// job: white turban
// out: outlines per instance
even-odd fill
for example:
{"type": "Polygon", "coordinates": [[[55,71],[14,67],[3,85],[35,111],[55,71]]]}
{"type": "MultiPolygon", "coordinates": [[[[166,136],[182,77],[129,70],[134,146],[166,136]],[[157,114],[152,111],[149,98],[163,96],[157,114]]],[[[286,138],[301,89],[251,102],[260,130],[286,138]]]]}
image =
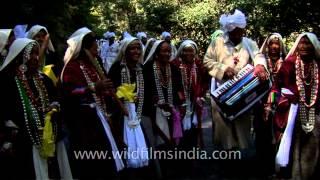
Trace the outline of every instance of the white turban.
{"type": "Polygon", "coordinates": [[[222,28],[225,32],[229,32],[233,31],[236,27],[244,29],[246,26],[246,18],[244,14],[240,11],[236,9],[234,13],[235,14],[230,15],[226,15],[226,14],[221,15],[219,22],[221,24],[222,28]]]}
{"type": "Polygon", "coordinates": [[[147,36],[145,32],[138,32],[136,36],[137,36],[137,38],[141,40],[143,37],[146,38],[147,38],[147,36]]]}
{"type": "Polygon", "coordinates": [[[162,31],[161,38],[163,40],[167,38],[167,37],[171,37],[171,34],[168,32],[164,31],[163,33],[162,31]]]}
{"type": "Polygon", "coordinates": [[[132,35],[126,31],[123,33],[123,39],[130,38],[132,37],[132,35]]]}
{"type": "Polygon", "coordinates": [[[110,37],[115,37],[115,33],[113,32],[111,32],[108,31],[102,35],[107,39],[112,38],[110,37]]]}
{"type": "Polygon", "coordinates": [[[13,30],[16,38],[23,38],[27,36],[27,34],[26,30],[28,26],[27,24],[23,25],[16,25],[13,30]]]}

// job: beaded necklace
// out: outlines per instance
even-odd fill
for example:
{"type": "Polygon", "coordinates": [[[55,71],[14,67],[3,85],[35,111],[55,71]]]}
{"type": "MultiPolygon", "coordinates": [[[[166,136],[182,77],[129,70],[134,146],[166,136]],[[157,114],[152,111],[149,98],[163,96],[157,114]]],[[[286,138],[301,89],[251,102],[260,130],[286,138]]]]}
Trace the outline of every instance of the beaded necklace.
{"type": "MultiPolygon", "coordinates": [[[[154,61],[153,65],[153,69],[157,93],[159,99],[158,101],[158,105],[162,105],[168,102],[169,106],[173,106],[173,97],[172,86],[171,71],[170,64],[167,64],[165,68],[166,73],[165,71],[167,82],[167,84],[162,84],[165,82],[160,83],[160,79],[164,79],[163,75],[158,64],[154,61]],[[167,90],[167,99],[165,99],[163,92],[163,88],[166,88],[167,90]]],[[[172,114],[164,112],[163,112],[165,116],[169,116],[172,114]]]]}
{"type": "Polygon", "coordinates": [[[313,73],[311,77],[311,83],[310,81],[311,89],[310,104],[306,103],[306,98],[304,82],[305,78],[304,77],[304,65],[300,57],[298,55],[295,66],[296,68],[296,82],[298,89],[300,98],[299,101],[300,109],[299,113],[302,125],[302,129],[307,133],[312,131],[314,127],[315,119],[315,104],[317,99],[318,91],[319,80],[318,73],[318,66],[316,62],[317,61],[313,61],[311,67],[310,72],[313,73]]]}
{"type": "MultiPolygon", "coordinates": [[[[137,93],[138,98],[137,115],[135,120],[133,121],[135,122],[128,122],[131,123],[129,124],[134,126],[140,124],[142,111],[143,104],[144,98],[144,81],[143,77],[142,68],[139,66],[137,66],[135,70],[136,76],[137,89],[138,95],[137,93]]],[[[126,83],[131,84],[131,80],[130,73],[128,66],[127,67],[126,63],[122,63],[123,67],[121,71],[121,84],[126,83]]]]}
{"type": "Polygon", "coordinates": [[[282,58],[280,57],[273,65],[271,58],[267,58],[268,68],[269,72],[273,75],[271,77],[273,81],[276,75],[280,69],[281,66],[283,62],[282,58]]]}
{"type": "MultiPolygon", "coordinates": [[[[32,77],[37,92],[40,97],[40,102],[38,102],[30,86],[26,77],[23,73],[19,72],[17,76],[15,76],[15,80],[19,93],[23,107],[25,123],[27,131],[32,143],[38,148],[40,148],[42,144],[42,139],[45,113],[49,111],[49,101],[48,94],[46,88],[43,83],[43,82],[40,78],[40,74],[38,73],[32,77]]],[[[54,134],[56,135],[57,131],[57,124],[53,123],[54,134]]]]}
{"type": "Polygon", "coordinates": [[[186,113],[187,115],[191,115],[193,112],[193,104],[191,101],[191,93],[192,87],[193,81],[196,86],[197,82],[197,67],[195,63],[196,62],[193,62],[192,67],[190,72],[190,76],[188,78],[187,68],[187,64],[184,64],[181,60],[180,68],[179,66],[182,79],[182,82],[184,93],[186,97],[187,108],[186,113]]]}
{"type": "MultiPolygon", "coordinates": [[[[91,93],[96,104],[99,109],[106,114],[107,114],[106,108],[106,104],[104,98],[97,96],[98,95],[94,92],[91,93]]],[[[89,77],[89,71],[86,67],[82,61],[80,61],[80,68],[83,74],[88,85],[94,84],[93,80],[92,82],[92,77],[89,77]]],[[[100,80],[99,74],[98,77],[100,80]]]]}

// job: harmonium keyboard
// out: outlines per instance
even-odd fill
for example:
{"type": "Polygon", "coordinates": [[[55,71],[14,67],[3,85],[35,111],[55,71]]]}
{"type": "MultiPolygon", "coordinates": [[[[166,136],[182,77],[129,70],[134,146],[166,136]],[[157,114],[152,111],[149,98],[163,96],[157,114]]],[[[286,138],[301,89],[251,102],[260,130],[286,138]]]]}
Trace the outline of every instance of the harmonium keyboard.
{"type": "Polygon", "coordinates": [[[260,81],[258,77],[254,76],[254,67],[248,63],[244,68],[242,68],[234,78],[227,81],[215,89],[211,89],[211,94],[213,98],[218,106],[218,109],[223,116],[223,117],[232,121],[233,120],[251,108],[258,101],[266,94],[267,94],[272,85],[270,80],[260,81]]]}

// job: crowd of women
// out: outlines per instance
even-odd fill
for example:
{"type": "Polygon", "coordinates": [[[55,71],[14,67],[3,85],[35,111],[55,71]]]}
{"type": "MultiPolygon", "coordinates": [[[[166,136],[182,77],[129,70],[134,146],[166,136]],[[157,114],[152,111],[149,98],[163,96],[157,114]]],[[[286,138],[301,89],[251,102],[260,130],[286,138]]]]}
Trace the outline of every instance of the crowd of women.
{"type": "Polygon", "coordinates": [[[121,178],[152,179],[170,178],[172,169],[176,169],[177,176],[187,175],[193,171],[193,160],[174,160],[150,159],[147,150],[152,148],[166,152],[175,149],[188,151],[194,147],[203,147],[201,124],[204,102],[211,78],[211,87],[218,86],[231,79],[247,64],[255,64],[254,74],[262,81],[271,80],[273,85],[269,93],[256,104],[254,108],[235,120],[229,121],[221,116],[214,101],[212,101],[212,117],[214,128],[213,143],[224,150],[239,149],[247,149],[252,138],[252,133],[256,133],[255,146],[261,166],[270,175],[276,173],[281,178],[306,179],[319,177],[319,139],[320,121],[318,104],[320,43],[314,33],[301,33],[287,55],[280,33],[273,33],[268,36],[260,49],[254,41],[244,36],[246,20],[242,12],[236,10],[233,15],[221,15],[220,22],[222,30],[216,32],[203,60],[198,57],[199,50],[195,41],[188,39],[182,41],[177,49],[170,41],[171,35],[165,31],[160,39],[149,38],[146,42],[146,33],[138,33],[137,38],[125,33],[121,41],[114,43],[114,33],[107,32],[104,37],[108,40],[97,41],[95,33],[85,27],[79,29],[69,36],[63,61],[58,59],[47,29],[39,25],[34,26],[22,37],[16,37],[12,29],[0,29],[0,48],[1,56],[0,81],[3,85],[1,89],[0,130],[0,157],[1,177],[16,179],[26,178],[37,179],[61,178],[66,179],[117,179],[121,178]],[[115,157],[88,159],[77,157],[76,152],[117,152],[126,151],[126,157],[115,157]],[[105,52],[109,47],[113,48],[109,57],[105,52]]]}

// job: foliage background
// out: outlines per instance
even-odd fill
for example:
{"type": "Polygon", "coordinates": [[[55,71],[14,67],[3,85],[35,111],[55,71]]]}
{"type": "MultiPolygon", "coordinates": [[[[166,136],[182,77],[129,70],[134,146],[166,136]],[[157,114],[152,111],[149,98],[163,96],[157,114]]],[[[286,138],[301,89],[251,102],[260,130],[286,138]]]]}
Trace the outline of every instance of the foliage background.
{"type": "Polygon", "coordinates": [[[256,40],[260,44],[267,35],[272,32],[280,32],[284,37],[289,48],[296,36],[299,32],[306,31],[310,31],[319,35],[320,31],[320,12],[315,0],[306,0],[302,1],[288,0],[106,0],[16,0],[7,1],[0,12],[0,28],[12,28],[17,24],[28,24],[30,29],[33,24],[40,24],[47,27],[55,45],[60,51],[62,55],[65,48],[65,42],[68,36],[79,27],[86,26],[94,30],[100,36],[108,30],[115,31],[119,38],[123,31],[127,31],[134,35],[139,31],[146,31],[150,37],[158,37],[162,31],[170,31],[176,43],[183,39],[188,38],[195,40],[200,46],[202,56],[205,51],[210,41],[210,34],[220,27],[218,21],[221,14],[231,12],[237,8],[246,14],[248,21],[247,32],[248,36],[256,40]]]}

